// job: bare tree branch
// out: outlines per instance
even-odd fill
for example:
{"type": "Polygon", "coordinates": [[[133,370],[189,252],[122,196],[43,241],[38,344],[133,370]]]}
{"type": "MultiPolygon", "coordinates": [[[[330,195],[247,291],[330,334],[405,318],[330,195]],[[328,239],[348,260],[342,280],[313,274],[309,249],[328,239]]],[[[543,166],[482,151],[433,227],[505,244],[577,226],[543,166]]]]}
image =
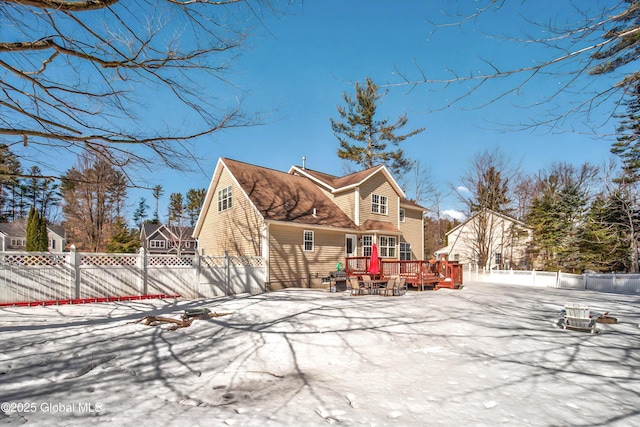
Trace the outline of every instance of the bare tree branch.
{"type": "Polygon", "coordinates": [[[244,114],[237,96],[227,96],[238,91],[227,79],[229,68],[240,53],[252,24],[264,8],[271,11],[269,0],[182,1],[176,0],[144,0],[133,2],[87,0],[75,1],[51,0],[11,0],[0,3],[0,18],[3,28],[0,44],[0,138],[25,158],[37,147],[82,153],[91,152],[121,168],[146,169],[158,163],[181,169],[192,167],[195,157],[187,144],[225,128],[254,125],[256,120],[244,114]],[[152,114],[161,105],[171,112],[161,121],[152,114]],[[231,101],[223,101],[220,92],[231,101]]]}
{"type": "MultiPolygon", "coordinates": [[[[506,1],[486,0],[474,4],[468,12],[443,13],[447,22],[430,22],[434,35],[440,32],[471,27],[475,33],[487,39],[496,39],[499,43],[512,45],[516,48],[535,45],[545,49],[544,55],[535,62],[519,66],[500,50],[502,56],[481,58],[479,67],[466,71],[453,68],[425,68],[416,60],[414,72],[395,71],[401,81],[388,83],[387,87],[408,87],[411,92],[419,85],[456,94],[434,110],[463,106],[467,109],[481,109],[505,99],[509,95],[522,94],[525,89],[541,79],[553,77],[559,85],[549,85],[544,94],[536,93],[535,99],[521,108],[546,108],[547,118],[531,117],[531,124],[517,124],[517,128],[531,128],[542,126],[554,128],[571,123],[569,117],[582,116],[581,123],[592,124],[591,112],[597,107],[606,107],[610,113],[605,119],[612,118],[620,97],[615,95],[626,92],[632,83],[640,79],[640,73],[632,68],[621,68],[636,61],[640,54],[640,28],[637,24],[637,17],[640,12],[640,1],[618,1],[601,10],[582,2],[572,3],[574,23],[556,24],[551,14],[547,22],[538,22],[524,15],[515,17],[513,9],[505,10],[506,1]],[[490,14],[495,23],[502,18],[521,19],[526,27],[535,32],[522,35],[500,34],[501,29],[493,25],[485,35],[481,25],[490,14]],[[598,75],[609,74],[618,80],[610,86],[594,84],[598,75]],[[554,101],[564,94],[573,95],[571,100],[554,101]],[[493,81],[500,82],[490,86],[491,92],[484,87],[493,81]],[[449,75],[442,76],[443,69],[449,75]],[[497,18],[496,13],[505,14],[497,18]]],[[[470,6],[461,2],[456,7],[460,8],[470,6]]],[[[526,56],[526,62],[533,62],[534,58],[526,56]]],[[[534,2],[522,2],[525,6],[534,2]]]]}

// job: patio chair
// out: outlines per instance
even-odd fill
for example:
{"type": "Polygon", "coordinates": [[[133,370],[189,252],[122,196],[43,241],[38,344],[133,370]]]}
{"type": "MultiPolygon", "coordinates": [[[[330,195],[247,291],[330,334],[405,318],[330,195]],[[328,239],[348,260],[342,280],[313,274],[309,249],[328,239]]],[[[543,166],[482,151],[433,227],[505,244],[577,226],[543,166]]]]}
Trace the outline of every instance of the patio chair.
{"type": "Polygon", "coordinates": [[[352,276],[348,278],[349,285],[351,289],[351,294],[349,295],[362,295],[363,291],[369,292],[368,291],[368,289],[359,282],[357,277],[356,276],[352,276]]]}
{"type": "Polygon", "coordinates": [[[399,283],[399,277],[395,276],[391,276],[385,287],[380,290],[384,296],[388,296],[389,294],[394,295],[395,295],[398,283],[399,283]]]}
{"type": "Polygon", "coordinates": [[[372,280],[370,275],[361,275],[361,286],[362,286],[366,289],[368,293],[373,293],[373,289],[372,280]]]}
{"type": "Polygon", "coordinates": [[[407,290],[406,283],[406,277],[400,277],[396,283],[396,286],[394,290],[394,295],[405,295],[407,290]]]}
{"type": "Polygon", "coordinates": [[[589,307],[585,305],[577,303],[566,303],[565,306],[564,321],[564,329],[576,330],[581,331],[595,333],[596,331],[596,324],[595,319],[592,318],[589,307]]]}

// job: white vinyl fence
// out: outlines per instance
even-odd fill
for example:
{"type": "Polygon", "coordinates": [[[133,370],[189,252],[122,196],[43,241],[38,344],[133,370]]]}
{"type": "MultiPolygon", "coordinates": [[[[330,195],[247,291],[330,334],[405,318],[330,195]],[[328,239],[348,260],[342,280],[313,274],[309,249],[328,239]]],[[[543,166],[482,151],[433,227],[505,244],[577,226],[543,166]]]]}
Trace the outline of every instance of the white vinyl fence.
{"type": "Polygon", "coordinates": [[[207,298],[244,293],[260,293],[265,291],[265,263],[262,257],[202,256],[148,255],[143,249],[137,254],[81,253],[73,250],[65,253],[33,252],[0,252],[0,303],[69,300],[158,295],[179,295],[186,299],[207,298]]]}
{"type": "Polygon", "coordinates": [[[561,272],[526,271],[512,270],[497,270],[485,271],[469,268],[464,268],[464,281],[488,282],[530,286],[550,287],[564,289],[590,290],[603,292],[633,295],[640,295],[640,274],[573,274],[561,272]]]}

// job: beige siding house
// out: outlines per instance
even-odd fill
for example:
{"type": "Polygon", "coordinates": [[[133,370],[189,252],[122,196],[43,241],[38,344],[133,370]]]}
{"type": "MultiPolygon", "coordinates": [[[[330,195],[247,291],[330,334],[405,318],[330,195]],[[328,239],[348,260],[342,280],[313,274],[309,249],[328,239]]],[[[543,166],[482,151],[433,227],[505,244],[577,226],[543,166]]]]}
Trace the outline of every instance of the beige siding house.
{"type": "Polygon", "coordinates": [[[531,261],[529,256],[528,249],[532,239],[532,228],[521,221],[500,213],[486,209],[476,213],[447,233],[447,246],[435,252],[438,257],[444,256],[448,259],[482,269],[523,269],[530,268],[531,261]]]}
{"type": "Polygon", "coordinates": [[[216,167],[194,232],[202,255],[212,255],[263,256],[267,267],[267,289],[316,286],[347,256],[370,256],[373,243],[378,244],[380,257],[390,259],[423,259],[423,216],[425,209],[408,199],[386,168],[382,165],[342,177],[338,177],[296,166],[286,173],[221,157],[216,167]]]}

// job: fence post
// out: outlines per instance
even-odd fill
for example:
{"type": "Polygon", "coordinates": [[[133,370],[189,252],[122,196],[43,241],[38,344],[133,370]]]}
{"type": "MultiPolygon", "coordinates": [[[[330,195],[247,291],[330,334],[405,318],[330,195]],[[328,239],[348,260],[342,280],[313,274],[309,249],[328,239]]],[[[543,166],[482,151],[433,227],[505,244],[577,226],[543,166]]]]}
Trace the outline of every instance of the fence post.
{"type": "Polygon", "coordinates": [[[536,273],[535,269],[532,269],[532,275],[531,273],[532,282],[532,286],[535,286],[536,284],[536,273]]]}
{"type": "Polygon", "coordinates": [[[226,249],[224,252],[224,256],[223,265],[224,270],[225,292],[225,296],[231,295],[230,294],[230,265],[228,252],[226,249]]]}
{"type": "Polygon", "coordinates": [[[142,295],[148,295],[148,285],[147,262],[147,255],[144,247],[140,247],[139,254],[137,260],[137,268],[141,274],[142,280],[142,295]]]}
{"type": "Polygon", "coordinates": [[[556,278],[556,283],[555,287],[558,288],[560,288],[561,275],[561,271],[560,269],[557,273],[556,278]]]}
{"type": "Polygon", "coordinates": [[[200,254],[198,250],[195,251],[194,264],[193,266],[195,270],[195,288],[196,288],[194,293],[200,298],[203,297],[200,292],[200,288],[199,283],[200,285],[201,269],[201,258],[200,254]]]}
{"type": "Polygon", "coordinates": [[[74,298],[79,300],[80,296],[80,287],[81,283],[80,270],[80,257],[76,250],[75,244],[70,246],[70,265],[73,271],[74,277],[74,298]]]}

